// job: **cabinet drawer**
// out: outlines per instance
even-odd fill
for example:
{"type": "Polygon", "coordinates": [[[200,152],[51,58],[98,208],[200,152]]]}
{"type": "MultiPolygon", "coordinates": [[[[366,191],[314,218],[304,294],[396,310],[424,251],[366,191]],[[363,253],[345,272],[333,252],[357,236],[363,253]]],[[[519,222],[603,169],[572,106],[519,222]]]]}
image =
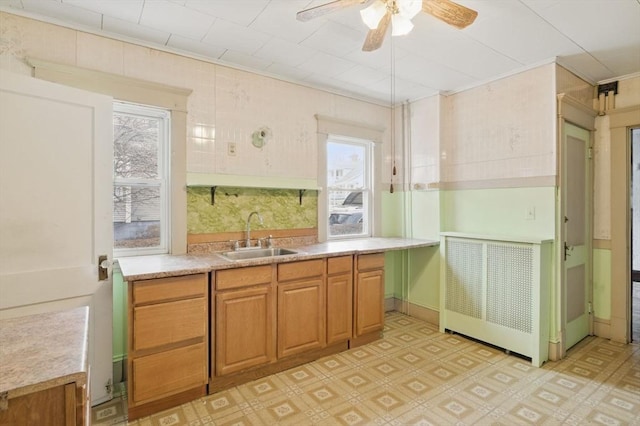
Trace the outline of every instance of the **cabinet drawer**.
{"type": "Polygon", "coordinates": [[[323,275],[323,259],[316,259],[314,260],[302,261],[278,264],[278,282],[303,278],[314,277],[323,275]]]}
{"type": "Polygon", "coordinates": [[[272,265],[265,265],[263,266],[247,267],[243,268],[222,270],[216,271],[215,285],[217,290],[222,290],[271,283],[272,279],[272,265]]]}
{"type": "Polygon", "coordinates": [[[134,359],[132,365],[133,394],[132,398],[135,405],[159,399],[166,396],[207,384],[207,367],[206,347],[204,343],[189,346],[134,359]]]}
{"type": "Polygon", "coordinates": [[[327,268],[328,274],[332,274],[343,273],[352,271],[352,256],[342,256],[338,257],[327,258],[328,265],[327,268]]]}
{"type": "Polygon", "coordinates": [[[207,285],[207,275],[203,273],[200,274],[139,281],[133,282],[133,299],[132,303],[135,305],[161,302],[169,300],[205,296],[207,285]]]}
{"type": "Polygon", "coordinates": [[[384,268],[385,257],[385,253],[376,253],[372,254],[361,255],[357,256],[357,270],[360,271],[372,269],[380,269],[384,268]]]}
{"type": "Polygon", "coordinates": [[[204,338],[206,333],[207,315],[207,307],[205,298],[197,298],[172,302],[135,307],[133,311],[133,350],[141,350],[156,347],[200,337],[204,338]]]}

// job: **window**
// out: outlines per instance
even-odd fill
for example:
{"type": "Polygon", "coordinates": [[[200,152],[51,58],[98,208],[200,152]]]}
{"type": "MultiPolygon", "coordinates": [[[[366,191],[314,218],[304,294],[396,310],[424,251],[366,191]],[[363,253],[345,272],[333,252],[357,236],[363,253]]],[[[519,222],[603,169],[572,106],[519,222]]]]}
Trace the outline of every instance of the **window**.
{"type": "Polygon", "coordinates": [[[371,217],[372,195],[371,182],[372,142],[363,140],[338,137],[330,137],[327,141],[327,202],[329,215],[328,220],[328,238],[333,239],[349,237],[364,237],[371,236],[371,217]]]}
{"type": "Polygon", "coordinates": [[[168,160],[170,129],[170,112],[159,108],[116,102],[114,106],[113,120],[114,132],[114,178],[113,205],[114,250],[119,256],[167,253],[169,245],[168,238],[168,181],[168,160]]]}

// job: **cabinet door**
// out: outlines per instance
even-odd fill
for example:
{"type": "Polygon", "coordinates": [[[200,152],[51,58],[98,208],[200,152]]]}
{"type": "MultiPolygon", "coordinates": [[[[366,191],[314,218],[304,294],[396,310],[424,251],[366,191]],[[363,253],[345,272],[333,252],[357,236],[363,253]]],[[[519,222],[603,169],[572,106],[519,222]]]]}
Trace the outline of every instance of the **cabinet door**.
{"type": "Polygon", "coordinates": [[[327,277],[327,345],[351,339],[352,334],[352,273],[337,275],[327,277]]]}
{"type": "Polygon", "coordinates": [[[365,272],[358,272],[355,287],[355,338],[371,332],[382,330],[384,325],[384,271],[379,269],[365,272]]]}
{"type": "Polygon", "coordinates": [[[278,358],[283,357],[307,351],[324,347],[326,342],[325,319],[325,301],[323,277],[309,280],[278,285],[278,358]]]}
{"type": "Polygon", "coordinates": [[[216,294],[216,339],[215,355],[216,375],[224,375],[248,368],[270,363],[274,360],[273,325],[273,303],[271,286],[259,287],[216,294]]]}

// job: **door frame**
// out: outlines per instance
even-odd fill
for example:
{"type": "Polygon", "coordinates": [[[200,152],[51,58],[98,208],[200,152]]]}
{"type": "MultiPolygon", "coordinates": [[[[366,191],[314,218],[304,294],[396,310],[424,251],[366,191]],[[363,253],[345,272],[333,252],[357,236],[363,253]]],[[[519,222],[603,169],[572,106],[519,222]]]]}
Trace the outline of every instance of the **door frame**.
{"type": "MultiPolygon", "coordinates": [[[[557,95],[557,108],[558,112],[557,131],[557,180],[556,185],[558,192],[558,197],[556,201],[556,263],[557,267],[556,272],[556,319],[555,323],[559,325],[559,334],[556,341],[550,342],[549,353],[549,359],[554,360],[563,358],[567,352],[566,341],[566,325],[567,321],[566,308],[566,284],[564,280],[564,244],[565,238],[563,194],[562,190],[563,162],[565,125],[568,123],[586,130],[590,132],[589,150],[593,145],[596,111],[569,95],[563,93],[557,95]]],[[[589,192],[588,203],[591,207],[588,211],[587,225],[589,231],[586,242],[587,257],[586,268],[589,300],[593,301],[592,247],[593,199],[591,195],[593,191],[593,165],[590,161],[589,181],[587,183],[587,192],[589,192]]],[[[589,333],[593,334],[593,315],[590,315],[589,324],[589,333]]]]}
{"type": "Polygon", "coordinates": [[[610,181],[611,207],[611,218],[624,218],[624,220],[611,220],[611,308],[610,337],[614,342],[629,343],[631,339],[631,257],[630,242],[631,227],[629,182],[631,177],[631,152],[630,129],[640,125],[640,105],[618,108],[608,111],[610,139],[610,163],[611,177],[610,181]]]}

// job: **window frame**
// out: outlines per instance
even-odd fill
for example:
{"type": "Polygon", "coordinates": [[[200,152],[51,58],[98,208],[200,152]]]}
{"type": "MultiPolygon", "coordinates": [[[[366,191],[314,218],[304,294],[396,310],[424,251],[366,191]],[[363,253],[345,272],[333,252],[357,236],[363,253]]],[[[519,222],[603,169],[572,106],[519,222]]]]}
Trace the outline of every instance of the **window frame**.
{"type": "Polygon", "coordinates": [[[121,248],[113,247],[114,257],[125,257],[142,255],[165,254],[170,253],[171,241],[170,225],[171,221],[171,191],[170,187],[171,167],[170,157],[172,128],[171,121],[171,111],[165,108],[128,102],[119,100],[113,100],[113,112],[152,118],[160,121],[158,147],[158,177],[154,179],[144,178],[123,178],[115,176],[115,169],[113,176],[113,189],[124,186],[141,187],[158,187],[160,198],[160,241],[159,246],[134,248],[121,248]]]}
{"type": "Polygon", "coordinates": [[[327,214],[324,220],[327,231],[326,236],[327,241],[332,241],[362,238],[369,238],[373,236],[374,222],[374,183],[375,181],[373,173],[374,169],[374,141],[365,139],[333,134],[328,134],[324,144],[324,151],[326,160],[324,169],[325,179],[324,185],[325,191],[324,203],[327,207],[327,214]],[[356,234],[347,234],[331,235],[331,226],[329,222],[331,214],[330,209],[331,204],[330,199],[332,192],[339,191],[347,191],[343,188],[329,186],[329,179],[330,175],[329,170],[330,160],[329,162],[328,148],[330,143],[363,147],[365,155],[363,162],[363,187],[356,190],[362,192],[362,201],[363,227],[363,232],[356,234]]]}

